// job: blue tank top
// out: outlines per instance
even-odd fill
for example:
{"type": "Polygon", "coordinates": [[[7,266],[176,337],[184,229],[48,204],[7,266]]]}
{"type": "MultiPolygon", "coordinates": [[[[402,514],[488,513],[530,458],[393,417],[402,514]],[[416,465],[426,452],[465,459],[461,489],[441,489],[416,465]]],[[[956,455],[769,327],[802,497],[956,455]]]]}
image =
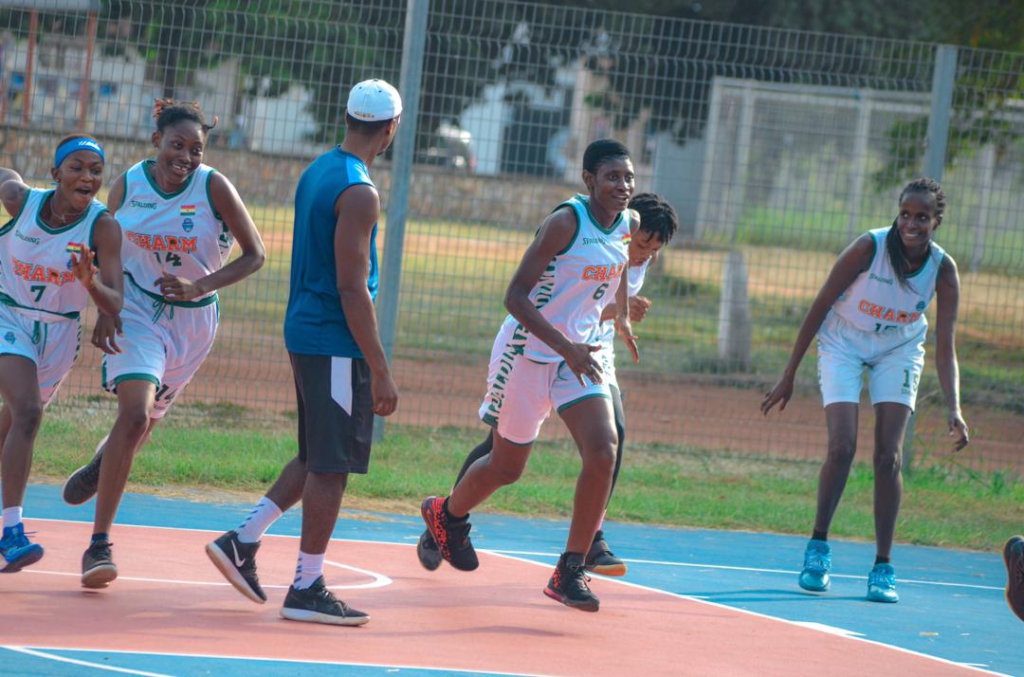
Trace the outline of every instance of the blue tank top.
{"type": "MultiPolygon", "coordinates": [[[[343,311],[337,287],[337,274],[334,250],[336,223],[334,208],[338,197],[352,185],[373,185],[363,160],[336,147],[314,160],[301,176],[296,189],[289,296],[284,323],[285,344],[288,350],[295,353],[359,358],[363,356],[351,333],[343,311]]],[[[376,239],[377,227],[375,222],[371,234],[369,271],[367,285],[371,298],[375,299],[378,287],[378,269],[376,239]]]]}

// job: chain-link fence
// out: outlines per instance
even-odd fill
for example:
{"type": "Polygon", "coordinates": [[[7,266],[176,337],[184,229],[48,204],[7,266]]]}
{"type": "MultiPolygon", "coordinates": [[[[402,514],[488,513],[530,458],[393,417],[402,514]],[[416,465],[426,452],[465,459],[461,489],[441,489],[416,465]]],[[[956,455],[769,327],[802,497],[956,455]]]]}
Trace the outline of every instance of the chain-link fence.
{"type": "MultiPolygon", "coordinates": [[[[811,354],[803,360],[796,397],[784,413],[764,420],[757,410],[762,394],[781,372],[803,315],[841,249],[862,231],[892,223],[901,185],[926,172],[941,178],[950,203],[937,239],[959,262],[963,287],[958,338],[965,415],[973,430],[971,465],[1020,470],[1024,425],[1024,158],[1024,55],[491,0],[219,1],[178,2],[1,1],[0,162],[41,186],[47,181],[51,149],[62,135],[82,128],[107,143],[108,181],[150,152],[151,108],[155,95],[195,100],[218,119],[205,159],[236,183],[268,245],[268,264],[259,274],[223,292],[223,324],[216,348],[179,405],[178,416],[228,411],[227,402],[252,419],[295,408],[281,328],[288,283],[292,191],[307,161],[343,137],[344,100],[349,86],[366,77],[385,77],[413,97],[402,126],[416,131],[373,168],[389,216],[383,261],[382,312],[402,396],[397,423],[475,426],[490,344],[504,314],[501,297],[520,256],[546,212],[582,187],[581,152],[591,140],[612,135],[632,149],[640,189],[668,196],[680,215],[682,228],[641,292],[655,303],[639,330],[643,361],[636,366],[619,359],[631,439],[699,450],[808,458],[820,455],[826,438],[811,354]]],[[[945,418],[929,341],[912,449],[942,453],[945,418]]],[[[87,349],[62,397],[66,406],[92,406],[99,393],[98,354],[87,349]]],[[[861,439],[868,443],[873,419],[865,403],[861,439]]],[[[545,435],[565,434],[560,422],[550,422],[545,435]]]]}

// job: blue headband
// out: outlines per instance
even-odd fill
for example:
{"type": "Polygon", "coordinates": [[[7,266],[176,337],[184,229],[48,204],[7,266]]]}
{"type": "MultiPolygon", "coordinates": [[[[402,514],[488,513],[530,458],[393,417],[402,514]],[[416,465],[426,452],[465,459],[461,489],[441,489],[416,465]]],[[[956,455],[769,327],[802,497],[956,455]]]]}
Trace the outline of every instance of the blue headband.
{"type": "Polygon", "coordinates": [[[64,160],[71,154],[79,150],[88,150],[94,152],[99,155],[101,160],[105,161],[104,151],[97,141],[89,137],[77,137],[68,140],[60,144],[55,151],[54,162],[54,167],[59,167],[64,160]]]}

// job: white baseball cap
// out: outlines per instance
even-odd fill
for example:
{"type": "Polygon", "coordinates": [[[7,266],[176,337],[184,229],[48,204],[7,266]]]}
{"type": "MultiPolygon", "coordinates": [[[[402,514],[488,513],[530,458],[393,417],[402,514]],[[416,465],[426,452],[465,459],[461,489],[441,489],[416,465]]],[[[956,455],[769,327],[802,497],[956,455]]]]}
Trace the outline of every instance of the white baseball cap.
{"type": "Polygon", "coordinates": [[[356,119],[364,121],[382,121],[394,119],[402,113],[402,102],[398,91],[391,85],[383,80],[377,79],[371,79],[356,84],[352,89],[348,98],[347,113],[356,119]]]}

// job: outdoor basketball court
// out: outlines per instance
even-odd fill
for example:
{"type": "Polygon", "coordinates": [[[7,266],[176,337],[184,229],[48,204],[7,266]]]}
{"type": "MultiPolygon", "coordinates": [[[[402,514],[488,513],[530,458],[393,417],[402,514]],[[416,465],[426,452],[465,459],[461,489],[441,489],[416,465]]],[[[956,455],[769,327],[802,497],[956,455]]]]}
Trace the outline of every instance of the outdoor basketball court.
{"type": "Polygon", "coordinates": [[[567,523],[475,514],[473,538],[481,554],[480,570],[463,574],[445,565],[433,574],[420,568],[413,548],[422,526],[415,504],[405,516],[347,512],[328,551],[327,582],[340,598],[372,615],[371,623],[357,629],[284,621],[278,614],[297,556],[298,513],[286,515],[273,527],[258,556],[261,579],[270,599],[265,606],[254,605],[225,583],[204,553],[203,545],[247,515],[249,505],[203,503],[126,494],[112,538],[120,577],[108,590],[86,591],[79,586],[80,557],[90,534],[93,502],[74,509],[60,502],[59,487],[32,485],[27,500],[28,526],[47,550],[43,561],[19,574],[0,577],[0,673],[14,675],[190,675],[313,674],[336,675],[723,675],[864,674],[937,675],[999,674],[1024,675],[1024,626],[1007,609],[1003,596],[1005,577],[1001,556],[899,545],[894,552],[902,601],[892,606],[863,600],[873,545],[835,541],[833,591],[823,595],[807,594],[795,585],[805,538],[762,534],[667,529],[618,524],[605,525],[611,544],[631,567],[625,579],[594,578],[591,584],[603,603],[597,615],[570,610],[541,593],[564,541],[567,523]]]}

